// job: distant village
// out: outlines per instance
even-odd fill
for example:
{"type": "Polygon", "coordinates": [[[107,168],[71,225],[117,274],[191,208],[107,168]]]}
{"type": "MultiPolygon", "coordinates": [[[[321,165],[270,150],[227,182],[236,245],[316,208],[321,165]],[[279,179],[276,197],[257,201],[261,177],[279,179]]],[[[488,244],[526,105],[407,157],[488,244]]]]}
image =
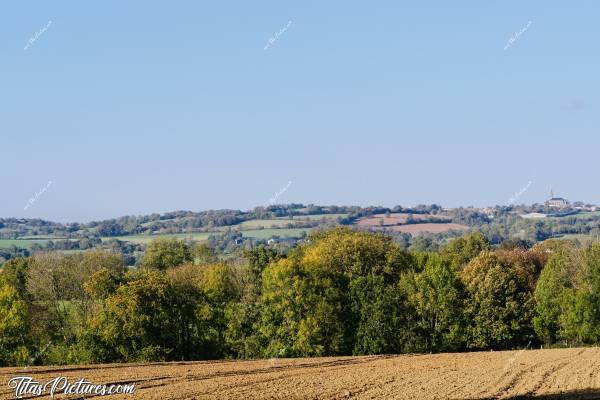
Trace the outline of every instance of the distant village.
{"type": "MultiPolygon", "coordinates": [[[[556,197],[553,190],[551,188],[549,197],[543,204],[547,210],[544,212],[528,212],[528,213],[516,211],[514,213],[524,218],[544,218],[558,214],[564,215],[581,213],[586,212],[595,212],[600,211],[600,206],[598,205],[586,203],[578,201],[572,203],[562,197],[556,197]]],[[[478,210],[492,218],[493,218],[495,207],[485,207],[478,210]]]]}

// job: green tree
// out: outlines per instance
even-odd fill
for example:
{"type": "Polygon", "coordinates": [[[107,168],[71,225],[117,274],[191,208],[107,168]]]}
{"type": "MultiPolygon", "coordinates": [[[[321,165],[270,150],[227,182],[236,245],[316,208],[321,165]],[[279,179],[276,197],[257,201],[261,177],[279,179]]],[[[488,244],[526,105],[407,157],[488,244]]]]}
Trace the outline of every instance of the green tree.
{"type": "MultiPolygon", "coordinates": [[[[119,254],[107,251],[96,250],[90,252],[67,255],[56,253],[39,253],[30,258],[27,270],[26,285],[32,303],[30,309],[33,336],[36,347],[40,350],[47,347],[49,342],[54,346],[75,346],[80,329],[84,329],[91,314],[92,300],[84,288],[84,284],[94,273],[103,268],[122,274],[124,269],[123,257],[119,254]]],[[[44,360],[53,363],[66,362],[64,356],[62,359],[44,360]]],[[[47,354],[51,354],[54,348],[50,348],[47,354]]]]}
{"type": "Polygon", "coordinates": [[[600,342],[600,296],[599,292],[600,288],[600,243],[595,243],[583,251],[582,262],[576,263],[574,268],[568,271],[571,284],[565,285],[561,298],[561,313],[560,317],[561,333],[561,338],[574,344],[591,344],[600,342]]]}
{"type": "Polygon", "coordinates": [[[567,343],[571,343],[576,345],[597,343],[600,339],[600,330],[598,323],[597,309],[594,303],[593,298],[587,290],[583,289],[566,288],[562,292],[560,297],[561,303],[561,312],[559,319],[561,328],[560,333],[560,337],[567,343]]]}
{"type": "Polygon", "coordinates": [[[158,238],[149,243],[144,254],[141,266],[145,268],[155,268],[160,270],[164,270],[188,263],[192,262],[192,256],[189,247],[184,240],[180,240],[173,238],[158,238]]]}
{"type": "Polygon", "coordinates": [[[267,266],[272,263],[277,261],[283,257],[276,249],[262,245],[264,246],[259,246],[250,250],[245,250],[243,254],[248,261],[251,274],[254,281],[257,287],[261,287],[262,273],[267,266]]]}
{"type": "Polygon", "coordinates": [[[397,313],[391,311],[400,301],[398,292],[394,290],[402,273],[413,267],[413,258],[392,242],[389,236],[338,228],[311,235],[311,243],[293,250],[287,258],[271,264],[263,271],[262,310],[260,329],[261,336],[265,341],[265,355],[310,356],[371,352],[399,347],[396,337],[382,338],[381,331],[388,332],[398,326],[397,313]],[[369,301],[374,301],[378,304],[387,307],[384,311],[372,315],[375,311],[369,301]]]}
{"type": "Polygon", "coordinates": [[[203,358],[210,354],[204,346],[203,336],[204,306],[201,293],[192,280],[187,279],[184,273],[175,278],[152,269],[145,269],[129,277],[127,284],[119,287],[114,294],[107,298],[106,307],[93,318],[83,340],[96,362],[117,361],[147,361],[193,359],[203,358]]]}
{"type": "Polygon", "coordinates": [[[353,340],[353,354],[381,354],[400,353],[408,347],[409,338],[407,336],[408,331],[406,327],[407,314],[406,299],[398,285],[392,284],[386,284],[383,276],[369,275],[355,278],[350,282],[349,293],[352,304],[352,311],[355,316],[356,325],[353,329],[355,333],[353,340]]]}
{"type": "Polygon", "coordinates": [[[72,284],[67,277],[71,274],[66,270],[72,266],[64,263],[64,256],[58,253],[38,253],[30,259],[26,280],[27,291],[30,295],[32,304],[31,311],[31,327],[35,344],[40,349],[50,342],[71,340],[74,334],[72,326],[69,322],[71,307],[67,297],[72,284]]]}
{"type": "Polygon", "coordinates": [[[27,336],[29,331],[28,318],[28,307],[27,303],[19,294],[16,288],[9,284],[5,276],[0,275],[0,366],[19,365],[25,364],[28,360],[30,354],[27,345],[28,340],[27,336]]]}
{"type": "Polygon", "coordinates": [[[336,279],[335,273],[322,265],[307,264],[302,262],[302,252],[298,252],[287,259],[283,259],[267,267],[263,274],[263,313],[261,318],[260,333],[266,340],[263,356],[320,356],[334,354],[348,354],[351,350],[341,315],[344,311],[344,295],[341,289],[335,285],[336,279]]]}
{"type": "Polygon", "coordinates": [[[413,267],[414,259],[410,254],[400,249],[398,245],[393,242],[391,237],[380,233],[358,232],[345,228],[336,228],[328,231],[311,234],[312,245],[306,247],[303,258],[303,262],[309,264],[318,264],[336,273],[344,274],[348,279],[357,276],[364,276],[371,273],[384,276],[387,282],[398,282],[401,272],[409,270],[413,267]]]}
{"type": "Polygon", "coordinates": [[[563,311],[563,303],[566,299],[565,289],[572,289],[574,285],[572,272],[576,261],[576,250],[573,249],[567,252],[558,252],[553,254],[548,261],[541,273],[535,290],[536,310],[536,315],[533,320],[535,331],[539,338],[550,345],[564,336],[561,332],[560,318],[563,311]]]}
{"type": "Polygon", "coordinates": [[[440,249],[440,255],[451,262],[455,268],[460,269],[464,268],[467,264],[481,253],[481,252],[490,250],[491,246],[489,242],[481,232],[466,233],[463,237],[454,239],[440,249]]]}
{"type": "Polygon", "coordinates": [[[262,273],[266,267],[282,258],[281,254],[274,248],[262,246],[243,251],[248,264],[243,264],[232,270],[232,278],[238,288],[237,300],[229,302],[225,307],[224,314],[225,326],[224,341],[227,357],[254,358],[261,356],[264,343],[258,333],[262,306],[261,300],[262,288],[262,273]]]}
{"type": "Polygon", "coordinates": [[[23,297],[27,297],[27,289],[26,285],[27,277],[27,273],[29,266],[30,259],[28,258],[17,257],[6,262],[2,267],[2,275],[6,283],[16,289],[23,297]]]}
{"type": "Polygon", "coordinates": [[[430,352],[449,351],[457,351],[464,345],[464,329],[462,312],[464,305],[462,285],[454,267],[447,261],[435,254],[428,254],[422,271],[408,274],[403,283],[415,320],[413,343],[419,343],[413,350],[430,352]]]}
{"type": "Polygon", "coordinates": [[[468,297],[465,310],[465,316],[468,323],[467,328],[467,347],[474,349],[503,349],[526,344],[533,338],[532,320],[534,307],[534,300],[530,282],[530,278],[525,270],[516,267],[496,254],[485,251],[471,261],[462,272],[461,277],[466,289],[468,297]]]}
{"type": "MultiPolygon", "coordinates": [[[[169,297],[167,303],[173,311],[169,315],[174,335],[173,350],[170,355],[169,359],[190,360],[209,358],[224,358],[222,337],[224,329],[222,325],[217,325],[216,315],[223,315],[215,310],[215,304],[211,302],[202,284],[203,276],[207,270],[194,265],[183,265],[168,271],[169,289],[169,297]]],[[[209,279],[210,282],[218,282],[209,293],[219,301],[229,302],[226,296],[231,294],[228,278],[209,279]],[[226,294],[222,295],[217,293],[218,288],[223,288],[226,294]]],[[[212,275],[218,275],[220,271],[227,274],[228,270],[220,270],[212,275]]],[[[219,304],[217,308],[222,309],[223,305],[219,304]]]]}
{"type": "Polygon", "coordinates": [[[216,356],[231,355],[231,351],[226,346],[226,339],[228,328],[228,321],[226,313],[229,305],[239,301],[242,290],[233,273],[233,269],[230,265],[224,264],[214,264],[202,267],[198,283],[199,287],[206,300],[205,317],[208,321],[209,327],[207,331],[207,335],[216,356]]]}
{"type": "Polygon", "coordinates": [[[261,303],[258,301],[239,301],[225,304],[224,317],[226,328],[223,336],[225,352],[226,357],[241,358],[257,358],[262,356],[263,341],[258,333],[261,311],[261,303]]]}
{"type": "Polygon", "coordinates": [[[89,297],[93,300],[102,302],[110,296],[114,294],[118,288],[124,281],[124,277],[122,273],[108,268],[102,268],[97,271],[84,282],[84,289],[89,297]]]}
{"type": "Polygon", "coordinates": [[[219,260],[213,248],[204,243],[201,243],[194,246],[192,250],[192,254],[195,264],[201,265],[215,263],[219,260]]]}

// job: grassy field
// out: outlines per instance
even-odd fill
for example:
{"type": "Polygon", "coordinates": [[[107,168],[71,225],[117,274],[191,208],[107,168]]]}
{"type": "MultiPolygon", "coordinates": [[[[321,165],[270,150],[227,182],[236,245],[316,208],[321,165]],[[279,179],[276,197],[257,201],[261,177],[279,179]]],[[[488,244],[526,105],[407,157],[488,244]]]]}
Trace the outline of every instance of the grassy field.
{"type": "Polygon", "coordinates": [[[550,216],[546,218],[551,219],[559,220],[571,218],[587,220],[591,220],[596,219],[600,216],[600,211],[597,211],[593,212],[584,212],[562,216],[550,216]]]}
{"type": "MultiPolygon", "coordinates": [[[[311,228],[285,228],[287,225],[287,220],[271,219],[273,220],[256,220],[248,221],[242,225],[234,226],[241,229],[241,232],[244,237],[267,239],[274,236],[285,237],[301,237],[302,232],[310,233],[311,228]],[[266,228],[278,224],[283,228],[266,228]],[[256,229],[263,225],[266,229],[256,229]],[[265,221],[269,221],[268,225],[264,224],[265,221]]],[[[213,232],[180,233],[176,234],[133,235],[112,237],[101,237],[102,241],[105,242],[111,239],[116,239],[121,241],[142,244],[146,244],[158,238],[166,238],[189,239],[196,241],[206,241],[210,235],[222,233],[225,231],[234,227],[229,226],[227,227],[220,227],[213,232]]],[[[28,239],[4,239],[0,240],[0,249],[8,248],[14,245],[20,248],[30,249],[34,242],[44,246],[49,240],[62,240],[63,238],[40,236],[39,239],[29,239],[37,236],[29,236],[28,239]]]]}
{"type": "Polygon", "coordinates": [[[592,241],[599,239],[595,236],[584,234],[567,234],[559,237],[559,239],[570,240],[577,240],[582,243],[588,243],[592,241]]]}
{"type": "Polygon", "coordinates": [[[46,235],[27,235],[25,236],[21,236],[17,239],[22,240],[20,239],[27,240],[41,240],[45,239],[50,240],[64,240],[68,238],[62,236],[46,235]]]}
{"type": "Polygon", "coordinates": [[[231,226],[232,229],[249,230],[253,230],[262,228],[266,229],[273,228],[285,228],[289,224],[294,222],[294,220],[290,220],[287,218],[283,219],[273,219],[257,220],[253,220],[245,221],[237,225],[231,226]]]}
{"type": "MultiPolygon", "coordinates": [[[[242,230],[253,230],[262,228],[266,229],[277,228],[286,228],[290,224],[311,221],[334,220],[340,217],[345,217],[349,214],[323,214],[319,215],[294,216],[292,220],[288,216],[282,217],[278,217],[275,219],[256,219],[243,222],[237,225],[232,226],[230,227],[242,230]]],[[[219,227],[222,228],[229,228],[227,227],[219,227]]]]}
{"type": "Polygon", "coordinates": [[[0,239],[0,249],[5,249],[10,247],[15,246],[19,248],[29,249],[35,242],[41,245],[45,245],[50,239],[31,240],[33,239],[0,239]]]}
{"type": "MultiPolygon", "coordinates": [[[[294,216],[294,221],[313,220],[332,219],[336,219],[340,217],[344,218],[348,216],[350,214],[344,213],[341,213],[337,214],[330,214],[308,215],[304,215],[294,216]]],[[[288,219],[289,221],[289,217],[278,217],[278,219],[288,219]]]]}
{"type": "Polygon", "coordinates": [[[103,242],[112,239],[116,239],[122,241],[142,244],[146,244],[155,239],[160,238],[168,238],[187,239],[191,239],[197,241],[202,241],[207,240],[210,235],[215,233],[211,232],[200,232],[198,233],[190,233],[168,234],[144,235],[135,235],[112,237],[103,237],[101,238],[103,242]]]}
{"type": "Polygon", "coordinates": [[[19,248],[30,249],[34,243],[39,243],[37,244],[44,246],[49,240],[55,241],[64,240],[77,241],[80,239],[67,239],[63,237],[36,236],[27,236],[17,239],[0,239],[0,249],[7,248],[14,245],[19,248]],[[36,237],[38,239],[32,239],[36,237]]]}
{"type": "Polygon", "coordinates": [[[600,211],[596,211],[594,212],[583,212],[575,215],[576,218],[582,218],[586,219],[587,218],[600,217],[600,211]]]}
{"type": "Polygon", "coordinates": [[[241,231],[243,237],[248,237],[260,239],[266,239],[270,238],[274,236],[285,237],[301,237],[302,232],[310,233],[313,228],[292,228],[290,229],[284,228],[282,229],[265,229],[251,230],[241,231]]]}
{"type": "MultiPolygon", "coordinates": [[[[341,217],[345,217],[349,214],[322,214],[318,215],[296,216],[292,219],[288,217],[281,217],[270,219],[245,221],[237,225],[215,227],[212,232],[181,233],[175,234],[132,235],[113,237],[101,237],[102,241],[106,241],[112,239],[141,244],[146,244],[155,239],[160,238],[167,238],[190,239],[197,241],[206,241],[211,234],[219,234],[230,230],[241,231],[244,237],[249,237],[263,239],[267,239],[274,236],[285,237],[300,237],[303,232],[309,233],[312,228],[287,228],[288,224],[298,222],[326,220],[332,220],[341,217]]],[[[16,239],[0,239],[0,249],[8,248],[14,245],[20,248],[30,249],[33,244],[37,243],[43,246],[50,240],[65,240],[65,238],[48,235],[30,236],[32,235],[16,239]]]]}
{"type": "MultiPolygon", "coordinates": [[[[158,238],[166,238],[189,239],[197,241],[202,241],[207,240],[210,235],[218,234],[235,227],[239,227],[241,225],[235,225],[237,226],[220,227],[214,232],[187,233],[175,234],[138,235],[123,236],[115,237],[103,237],[102,240],[105,241],[113,238],[118,240],[142,244],[146,244],[158,238]]],[[[241,232],[244,237],[267,239],[273,236],[288,237],[300,237],[303,231],[309,233],[312,228],[303,228],[255,229],[248,229],[255,225],[248,224],[241,232]]],[[[279,221],[277,220],[260,220],[263,221],[279,221]]],[[[259,220],[254,220],[246,222],[253,222],[259,220]]]]}

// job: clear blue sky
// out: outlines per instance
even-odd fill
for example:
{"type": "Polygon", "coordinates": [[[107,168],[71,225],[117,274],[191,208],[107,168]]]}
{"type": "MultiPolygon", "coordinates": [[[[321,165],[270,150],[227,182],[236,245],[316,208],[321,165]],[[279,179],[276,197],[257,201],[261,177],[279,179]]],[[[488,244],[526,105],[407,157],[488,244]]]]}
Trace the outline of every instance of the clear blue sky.
{"type": "Polygon", "coordinates": [[[592,1],[348,2],[262,2],[134,1],[70,2],[3,2],[0,6],[0,183],[0,217],[35,217],[63,221],[79,221],[181,209],[246,208],[262,205],[292,182],[276,201],[348,205],[412,205],[420,203],[485,206],[504,203],[532,182],[516,202],[542,202],[553,184],[556,194],[572,199],[600,203],[599,71],[600,3],[592,1]],[[51,181],[50,185],[26,211],[23,206],[51,181]],[[273,44],[268,39],[283,30],[273,44]]]}

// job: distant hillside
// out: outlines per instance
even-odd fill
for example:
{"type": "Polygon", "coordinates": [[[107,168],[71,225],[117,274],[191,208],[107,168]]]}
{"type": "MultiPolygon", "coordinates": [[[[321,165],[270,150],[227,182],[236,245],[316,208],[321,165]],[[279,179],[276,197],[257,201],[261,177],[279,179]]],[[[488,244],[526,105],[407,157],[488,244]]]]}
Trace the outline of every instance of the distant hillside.
{"type": "Polygon", "coordinates": [[[0,218],[0,262],[21,255],[27,255],[39,251],[77,252],[95,248],[107,248],[120,251],[127,257],[129,263],[135,263],[148,242],[159,237],[171,237],[193,241],[204,241],[225,255],[261,244],[277,245],[283,250],[295,246],[314,230],[340,225],[354,226],[359,229],[383,232],[392,236],[405,247],[415,247],[421,250],[434,250],[450,238],[458,236],[468,229],[479,229],[495,245],[507,239],[518,239],[532,243],[563,235],[582,240],[600,234],[600,213],[582,209],[564,209],[557,212],[542,205],[498,207],[479,209],[470,207],[447,209],[437,205],[421,205],[414,207],[392,207],[324,206],[296,204],[257,207],[248,211],[235,210],[179,211],[139,216],[128,216],[85,223],[59,223],[37,219],[0,218]],[[527,218],[538,214],[541,218],[527,218]]]}

